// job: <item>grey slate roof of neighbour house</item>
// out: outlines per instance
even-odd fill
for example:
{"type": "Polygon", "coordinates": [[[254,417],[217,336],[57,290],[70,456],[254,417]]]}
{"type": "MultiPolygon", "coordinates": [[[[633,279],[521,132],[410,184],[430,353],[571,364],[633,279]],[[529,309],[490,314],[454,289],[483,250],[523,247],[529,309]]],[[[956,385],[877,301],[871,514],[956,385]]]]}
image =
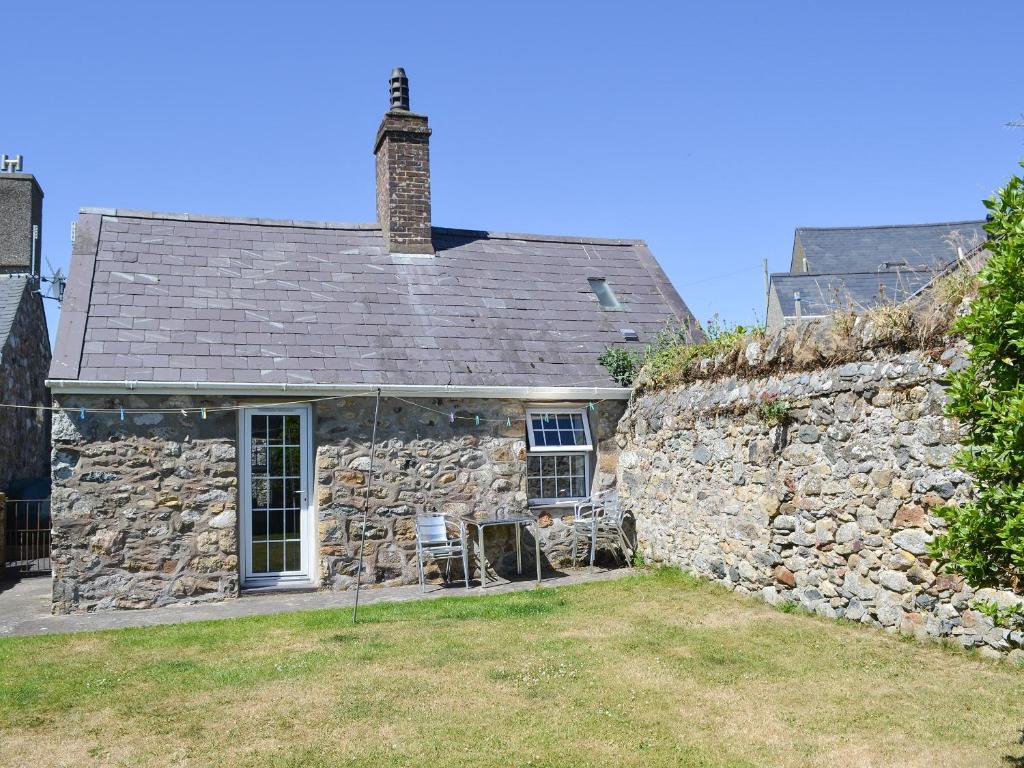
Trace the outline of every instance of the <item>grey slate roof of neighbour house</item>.
{"type": "Polygon", "coordinates": [[[956,247],[950,241],[953,232],[960,234],[964,251],[984,240],[983,221],[971,220],[933,224],[821,228],[800,227],[796,230],[794,241],[794,255],[791,270],[823,274],[875,271],[887,263],[904,262],[904,267],[933,269],[948,263],[957,256],[956,247]],[[801,268],[797,258],[801,251],[807,267],[801,268]]]}
{"type": "Polygon", "coordinates": [[[422,386],[616,386],[596,359],[608,345],[624,343],[621,328],[635,329],[643,345],[667,324],[694,324],[694,319],[645,245],[641,241],[548,237],[434,228],[435,257],[389,255],[378,226],[82,209],[50,379],[112,382],[135,381],[318,384],[404,384],[422,386]],[[621,311],[602,310],[587,281],[592,277],[605,278],[625,308],[621,311]]]}
{"type": "Polygon", "coordinates": [[[802,316],[826,315],[838,310],[849,310],[857,312],[885,303],[900,303],[910,298],[930,282],[935,275],[931,270],[904,270],[873,273],[826,274],[781,273],[772,276],[772,290],[776,292],[783,315],[787,317],[795,317],[795,293],[800,294],[802,316]]]}
{"type": "Polygon", "coordinates": [[[935,224],[821,228],[799,228],[795,231],[790,273],[772,273],[770,278],[769,323],[796,316],[795,292],[800,292],[801,317],[825,315],[838,310],[862,311],[886,303],[900,303],[915,295],[958,258],[958,247],[964,255],[974,252],[985,240],[984,221],[970,220],[935,224]],[[777,304],[781,319],[772,314],[773,299],[777,304]]]}
{"type": "Polygon", "coordinates": [[[6,345],[25,291],[26,286],[31,278],[25,274],[0,274],[0,354],[6,345]]]}

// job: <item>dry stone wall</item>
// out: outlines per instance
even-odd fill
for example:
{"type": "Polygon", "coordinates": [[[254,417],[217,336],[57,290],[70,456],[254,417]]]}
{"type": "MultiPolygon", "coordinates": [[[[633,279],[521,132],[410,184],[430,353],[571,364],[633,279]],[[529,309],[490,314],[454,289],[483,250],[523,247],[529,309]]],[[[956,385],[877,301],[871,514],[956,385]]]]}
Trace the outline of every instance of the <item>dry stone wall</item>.
{"type": "MultiPolygon", "coordinates": [[[[146,607],[221,599],[239,595],[239,484],[237,411],[220,409],[243,404],[234,398],[64,396],[53,422],[53,610],[59,612],[146,607]],[[177,410],[207,408],[207,418],[177,410]],[[131,409],[168,409],[166,413],[130,413],[131,409]],[[77,409],[87,408],[86,419],[78,418],[77,409]],[[121,421],[119,407],[130,410],[121,421]]],[[[369,507],[364,568],[371,582],[386,584],[416,583],[414,515],[433,510],[457,517],[478,512],[527,512],[525,406],[521,401],[420,399],[414,402],[382,399],[369,507]],[[453,408],[458,419],[452,425],[448,415],[453,408]]],[[[326,399],[313,405],[313,500],[316,519],[316,559],[313,576],[320,588],[343,589],[355,586],[373,422],[373,398],[326,399]]],[[[615,482],[616,427],[626,404],[604,401],[589,416],[597,446],[593,485],[608,488],[615,482]]],[[[528,511],[539,514],[543,566],[566,566],[572,546],[571,509],[528,511]]],[[[516,566],[512,530],[499,528],[487,532],[487,561],[498,574],[513,575],[516,566]]],[[[524,569],[533,567],[533,534],[523,537],[524,569]]]]}
{"type": "MultiPolygon", "coordinates": [[[[958,447],[958,425],[943,416],[948,371],[965,363],[956,349],[937,356],[916,352],[888,355],[809,372],[697,381],[666,391],[645,393],[631,404],[619,427],[619,494],[636,516],[641,549],[655,561],[671,563],[772,603],[791,601],[824,616],[842,618],[922,636],[945,638],[992,653],[1021,655],[1022,633],[995,628],[990,620],[971,607],[977,592],[957,577],[944,574],[927,553],[927,546],[944,522],[932,512],[937,505],[961,503],[972,491],[968,477],[949,465],[958,447]],[[759,414],[759,404],[774,400],[789,406],[783,424],[767,425],[759,414]]],[[[985,591],[981,596],[1009,601],[1012,596],[985,591]]]]}

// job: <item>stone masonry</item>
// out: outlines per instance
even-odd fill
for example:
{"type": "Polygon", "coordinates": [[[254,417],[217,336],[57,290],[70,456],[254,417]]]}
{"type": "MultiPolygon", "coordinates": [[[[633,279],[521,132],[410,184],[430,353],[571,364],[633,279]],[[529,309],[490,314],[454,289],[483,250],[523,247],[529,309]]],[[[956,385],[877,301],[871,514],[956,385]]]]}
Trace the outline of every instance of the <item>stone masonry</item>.
{"type": "MultiPolygon", "coordinates": [[[[237,596],[239,591],[237,501],[236,413],[211,411],[207,420],[175,414],[128,414],[122,423],[117,413],[88,413],[83,420],[60,411],[53,416],[52,524],[53,611],[59,613],[117,608],[140,608],[237,596]]],[[[189,398],[152,399],[132,397],[117,401],[86,397],[65,399],[60,406],[103,408],[198,408],[197,401],[189,398]]]]}
{"type": "Polygon", "coordinates": [[[928,544],[944,522],[932,512],[937,505],[961,503],[972,490],[967,476],[949,465],[958,447],[958,425],[943,416],[947,372],[965,363],[956,349],[948,349],[938,358],[914,351],[800,373],[775,372],[743,379],[727,376],[642,395],[632,403],[619,427],[619,495],[627,509],[635,511],[641,549],[655,561],[670,563],[770,602],[792,601],[818,614],[983,648],[983,652],[1021,654],[1022,634],[997,628],[971,605],[974,597],[1014,600],[1008,593],[977,592],[955,576],[944,574],[927,553],[928,544]],[[760,404],[775,400],[787,409],[783,424],[767,424],[760,404]]]}
{"type": "Polygon", "coordinates": [[[49,472],[50,415],[45,408],[51,401],[45,382],[51,356],[42,298],[33,293],[34,282],[27,275],[0,275],[0,281],[15,282],[24,287],[6,343],[0,350],[0,402],[34,406],[38,408],[0,408],[0,490],[8,489],[12,482],[45,478],[49,472]]]}
{"type": "MultiPolygon", "coordinates": [[[[237,412],[214,409],[242,404],[235,398],[147,397],[107,398],[79,396],[63,398],[53,426],[54,612],[144,607],[228,598],[239,594],[237,412]],[[121,408],[208,409],[208,419],[178,413],[128,414],[122,422],[117,409],[121,408]],[[80,407],[112,409],[109,413],[88,412],[84,421],[73,412],[80,407]]],[[[370,581],[388,585],[416,582],[414,514],[434,510],[454,516],[492,511],[521,512],[527,510],[524,404],[518,401],[421,399],[411,403],[385,397],[381,403],[364,564],[370,581]],[[453,407],[458,420],[451,425],[448,414],[453,407]]],[[[314,470],[312,479],[317,531],[317,556],[313,575],[321,588],[346,589],[355,585],[373,418],[373,398],[324,399],[313,406],[314,470]]],[[[589,415],[597,450],[593,475],[595,487],[611,487],[618,453],[614,431],[625,404],[604,401],[589,415]]],[[[539,512],[543,566],[554,569],[567,563],[571,548],[571,528],[563,519],[572,509],[539,512]]],[[[487,533],[487,556],[491,569],[504,576],[514,574],[515,558],[511,532],[499,529],[487,533]]],[[[527,533],[523,543],[525,569],[533,566],[533,538],[527,533]]]]}
{"type": "MultiPolygon", "coordinates": [[[[482,400],[453,402],[436,400],[417,401],[431,410],[386,398],[382,402],[365,557],[375,581],[393,584],[416,581],[414,514],[432,510],[455,517],[482,512],[526,513],[526,441],[521,401],[482,400]],[[449,424],[449,409],[455,407],[456,425],[449,424]],[[480,427],[469,420],[480,415],[480,427]]],[[[321,584],[343,589],[354,584],[359,548],[359,523],[365,502],[365,485],[373,411],[372,398],[325,402],[317,406],[317,499],[319,512],[320,574],[321,584]]],[[[595,486],[611,487],[618,452],[614,442],[615,426],[624,406],[620,403],[605,402],[590,417],[598,454],[595,486]]],[[[545,567],[566,565],[571,553],[571,528],[561,519],[572,509],[540,513],[541,548],[545,567]]],[[[501,528],[487,532],[487,557],[499,574],[512,576],[516,563],[511,531],[501,528]]],[[[523,542],[524,562],[533,563],[533,540],[527,536],[523,542]]]]}

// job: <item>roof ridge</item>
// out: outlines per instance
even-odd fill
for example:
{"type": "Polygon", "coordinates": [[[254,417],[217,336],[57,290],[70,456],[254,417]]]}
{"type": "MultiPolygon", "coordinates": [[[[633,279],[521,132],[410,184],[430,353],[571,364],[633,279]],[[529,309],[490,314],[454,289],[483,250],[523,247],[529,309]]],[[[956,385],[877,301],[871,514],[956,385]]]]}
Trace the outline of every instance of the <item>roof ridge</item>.
{"type": "Polygon", "coordinates": [[[925,227],[948,226],[970,224],[984,224],[986,219],[968,219],[942,222],[938,222],[911,224],[895,224],[873,225],[845,226],[823,227],[814,227],[800,226],[796,227],[796,232],[811,231],[840,231],[853,230],[886,229],[921,228],[925,227]]]}
{"type": "Polygon", "coordinates": [[[562,235],[552,235],[529,233],[494,232],[485,230],[476,230],[434,226],[433,232],[449,235],[463,235],[505,240],[517,240],[537,242],[548,242],[574,244],[585,244],[631,246],[647,246],[646,242],[642,239],[622,238],[604,238],[584,236],[562,235]]]}
{"type": "MultiPolygon", "coordinates": [[[[133,218],[170,221],[227,224],[243,224],[255,226],[290,227],[358,231],[381,231],[378,223],[360,223],[311,220],[277,219],[258,217],[224,216],[196,213],[166,212],[120,208],[82,207],[80,213],[122,218],[133,218]]],[[[496,240],[519,240],[523,241],[626,246],[645,246],[646,242],[642,239],[622,238],[601,238],[584,236],[497,232],[482,230],[442,227],[432,227],[433,231],[443,235],[466,236],[496,240]]]]}
{"type": "MultiPolygon", "coordinates": [[[[770,273],[770,277],[842,277],[854,275],[871,275],[934,272],[938,274],[949,264],[947,262],[935,267],[929,266],[909,267],[897,269],[858,271],[824,272],[776,272],[770,273]]],[[[956,261],[957,257],[953,256],[951,261],[956,261]]]]}
{"type": "Polygon", "coordinates": [[[170,212],[117,208],[93,207],[81,207],[79,214],[90,214],[111,217],[148,219],[170,221],[225,224],[244,224],[258,226],[294,227],[305,228],[351,230],[380,230],[379,224],[306,220],[264,218],[260,217],[224,216],[210,214],[179,212],[170,212]]]}

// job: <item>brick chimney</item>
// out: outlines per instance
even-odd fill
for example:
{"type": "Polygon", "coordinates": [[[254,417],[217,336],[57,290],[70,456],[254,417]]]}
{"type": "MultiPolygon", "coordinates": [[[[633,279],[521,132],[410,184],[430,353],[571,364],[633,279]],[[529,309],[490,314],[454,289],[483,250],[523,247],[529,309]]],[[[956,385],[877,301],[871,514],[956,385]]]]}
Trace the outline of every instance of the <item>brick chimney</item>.
{"type": "Polygon", "coordinates": [[[431,133],[426,116],[413,113],[409,108],[409,85],[404,69],[396,67],[390,76],[390,109],[384,116],[377,133],[374,151],[376,162],[376,200],[378,221],[382,229],[389,251],[393,253],[432,254],[430,177],[429,160],[429,137],[431,133]]]}
{"type": "Polygon", "coordinates": [[[0,273],[30,273],[38,276],[40,272],[43,191],[33,175],[20,172],[20,159],[16,165],[4,154],[0,163],[0,273]]]}

